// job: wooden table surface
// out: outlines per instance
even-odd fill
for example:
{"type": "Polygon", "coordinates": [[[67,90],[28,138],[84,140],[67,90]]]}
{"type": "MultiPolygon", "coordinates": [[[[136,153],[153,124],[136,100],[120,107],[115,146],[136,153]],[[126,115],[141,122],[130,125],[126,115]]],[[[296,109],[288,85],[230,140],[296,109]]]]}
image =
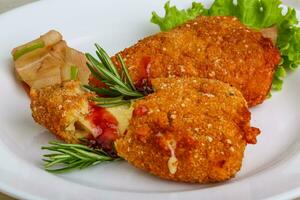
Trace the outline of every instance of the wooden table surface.
{"type": "MultiPolygon", "coordinates": [[[[36,0],[0,0],[0,15],[3,12],[7,11],[14,8],[31,2],[38,1],[36,0]]],[[[286,5],[290,5],[291,6],[300,8],[300,2],[299,4],[298,0],[283,0],[283,1],[286,5]]],[[[0,200],[15,200],[15,199],[8,196],[4,194],[0,193],[0,200]]],[[[299,199],[296,200],[300,200],[300,197],[299,199]]]]}

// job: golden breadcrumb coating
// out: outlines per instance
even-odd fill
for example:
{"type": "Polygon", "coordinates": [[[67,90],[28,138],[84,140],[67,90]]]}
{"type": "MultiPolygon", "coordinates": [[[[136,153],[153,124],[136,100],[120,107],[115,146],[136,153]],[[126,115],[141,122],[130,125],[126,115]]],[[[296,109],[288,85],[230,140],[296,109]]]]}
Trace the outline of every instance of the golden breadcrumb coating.
{"type": "Polygon", "coordinates": [[[57,136],[63,140],[68,143],[80,143],[80,139],[88,138],[87,137],[89,133],[87,130],[83,130],[83,128],[89,128],[90,126],[88,121],[84,120],[85,116],[87,116],[89,112],[89,104],[88,99],[92,94],[85,92],[82,88],[81,90],[80,82],[72,81],[63,83],[62,85],[49,86],[39,90],[35,89],[31,89],[30,93],[32,114],[33,117],[36,122],[45,127],[57,136]]]}
{"type": "Polygon", "coordinates": [[[159,78],[151,81],[155,89],[154,93],[135,103],[133,114],[127,133],[115,142],[115,146],[119,155],[136,167],[142,169],[162,178],[172,180],[185,182],[200,183],[217,182],[227,180],[235,176],[241,167],[244,151],[247,143],[256,143],[256,137],[260,131],[256,128],[250,127],[250,114],[245,100],[240,92],[227,84],[214,80],[195,78],[159,78]]]}
{"type": "MultiPolygon", "coordinates": [[[[247,101],[249,106],[254,106],[263,102],[266,98],[270,90],[275,70],[280,61],[280,54],[277,48],[273,45],[271,40],[263,37],[261,33],[248,28],[244,25],[235,17],[227,17],[213,16],[209,17],[201,16],[193,20],[168,32],[162,32],[146,38],[140,41],[133,46],[126,49],[120,53],[124,59],[131,75],[138,86],[147,79],[163,77],[198,77],[216,79],[228,83],[241,91],[247,101]]],[[[98,81],[91,77],[91,83],[96,85],[98,81]]],[[[116,56],[112,60],[117,61],[116,56]]]]}

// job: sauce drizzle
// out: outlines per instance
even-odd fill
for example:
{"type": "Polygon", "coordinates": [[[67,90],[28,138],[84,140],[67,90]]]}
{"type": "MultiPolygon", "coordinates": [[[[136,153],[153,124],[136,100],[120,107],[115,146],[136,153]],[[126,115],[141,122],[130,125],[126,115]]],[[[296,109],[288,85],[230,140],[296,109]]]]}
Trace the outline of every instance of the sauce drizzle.
{"type": "Polygon", "coordinates": [[[118,122],[114,116],[104,108],[96,105],[92,103],[90,103],[90,113],[87,117],[87,118],[93,125],[94,130],[93,131],[94,140],[96,141],[98,147],[109,152],[113,150],[113,144],[114,142],[119,136],[118,122]]]}
{"type": "Polygon", "coordinates": [[[138,91],[142,92],[145,95],[147,95],[153,92],[152,86],[150,80],[151,74],[150,70],[151,66],[151,57],[147,56],[143,57],[140,63],[139,72],[140,76],[138,81],[135,84],[136,87],[138,91]]]}

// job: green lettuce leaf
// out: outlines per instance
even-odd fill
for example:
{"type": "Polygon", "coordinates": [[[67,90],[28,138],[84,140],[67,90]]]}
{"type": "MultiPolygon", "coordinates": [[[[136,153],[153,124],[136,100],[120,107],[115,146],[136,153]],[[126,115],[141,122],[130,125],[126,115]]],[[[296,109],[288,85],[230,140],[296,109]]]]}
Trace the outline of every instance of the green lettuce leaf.
{"type": "Polygon", "coordinates": [[[214,2],[209,10],[209,15],[214,16],[236,16],[237,9],[232,0],[216,0],[214,2]]]}
{"type": "Polygon", "coordinates": [[[195,18],[198,16],[202,15],[206,15],[209,13],[208,12],[201,3],[192,2],[192,7],[186,10],[178,10],[176,6],[171,6],[170,8],[170,2],[167,2],[164,7],[165,9],[165,17],[160,17],[156,12],[152,12],[152,15],[151,22],[160,26],[161,31],[166,31],[171,29],[186,22],[187,21],[195,18]]]}
{"type": "Polygon", "coordinates": [[[284,78],[286,75],[286,71],[295,70],[300,64],[300,28],[297,26],[298,22],[295,9],[288,8],[288,12],[282,17],[279,23],[277,23],[278,29],[278,39],[276,44],[279,49],[281,53],[282,59],[281,63],[276,72],[273,81],[272,89],[276,90],[281,90],[284,78]]]}
{"type": "Polygon", "coordinates": [[[254,29],[268,28],[272,26],[277,26],[278,30],[278,39],[276,45],[281,53],[282,60],[274,76],[272,88],[275,90],[281,90],[282,88],[283,81],[286,75],[286,71],[295,70],[300,64],[300,27],[299,27],[295,9],[288,7],[286,14],[283,14],[281,0],[237,0],[236,5],[233,0],[215,0],[210,8],[207,9],[200,3],[193,2],[192,7],[185,10],[179,10],[174,6],[170,6],[170,2],[165,3],[165,16],[163,17],[158,16],[157,13],[153,12],[151,22],[158,25],[162,31],[166,31],[184,23],[201,15],[216,16],[236,16],[244,24],[254,29]]]}

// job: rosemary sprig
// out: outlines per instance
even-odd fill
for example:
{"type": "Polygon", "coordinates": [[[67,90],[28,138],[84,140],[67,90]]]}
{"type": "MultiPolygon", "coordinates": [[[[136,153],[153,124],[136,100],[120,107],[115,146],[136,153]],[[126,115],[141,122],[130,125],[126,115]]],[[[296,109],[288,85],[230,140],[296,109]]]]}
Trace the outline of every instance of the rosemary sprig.
{"type": "Polygon", "coordinates": [[[83,87],[87,89],[96,93],[96,94],[103,95],[107,96],[114,97],[118,96],[120,94],[117,92],[115,92],[109,89],[105,88],[101,88],[95,87],[88,85],[84,85],[83,87]]]}
{"type": "Polygon", "coordinates": [[[130,104],[131,102],[131,100],[125,100],[123,96],[119,96],[115,97],[108,98],[104,98],[94,97],[90,99],[96,103],[94,104],[104,107],[110,107],[126,104],[130,104]]]}
{"type": "Polygon", "coordinates": [[[48,143],[51,145],[42,147],[42,149],[54,152],[49,154],[44,155],[43,161],[45,162],[44,167],[46,171],[54,173],[62,173],[70,171],[77,169],[82,169],[99,164],[105,162],[111,161],[120,160],[120,158],[115,158],[110,156],[102,150],[90,148],[84,145],[78,144],[67,144],[59,142],[53,141],[48,143]]]}
{"type": "Polygon", "coordinates": [[[121,73],[119,73],[116,67],[111,60],[107,53],[97,44],[95,44],[97,49],[96,54],[98,56],[99,60],[98,60],[90,54],[86,52],[86,57],[88,61],[87,64],[91,72],[97,79],[106,84],[108,88],[98,88],[87,85],[83,86],[88,90],[93,91],[100,95],[103,95],[114,98],[107,98],[105,101],[105,98],[93,98],[97,105],[107,107],[115,106],[129,103],[133,100],[143,97],[143,94],[137,91],[129,74],[124,61],[120,55],[116,55],[121,65],[121,73]]]}

